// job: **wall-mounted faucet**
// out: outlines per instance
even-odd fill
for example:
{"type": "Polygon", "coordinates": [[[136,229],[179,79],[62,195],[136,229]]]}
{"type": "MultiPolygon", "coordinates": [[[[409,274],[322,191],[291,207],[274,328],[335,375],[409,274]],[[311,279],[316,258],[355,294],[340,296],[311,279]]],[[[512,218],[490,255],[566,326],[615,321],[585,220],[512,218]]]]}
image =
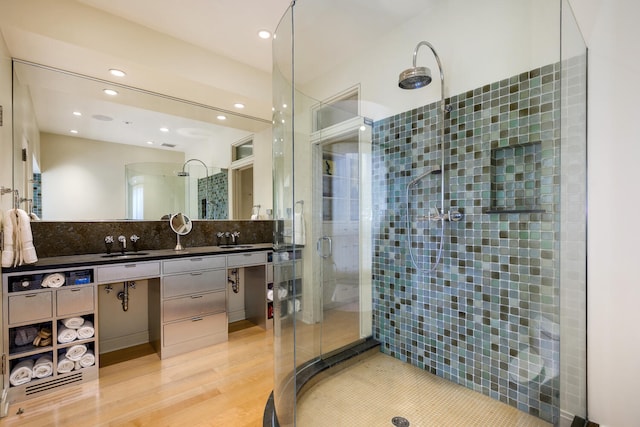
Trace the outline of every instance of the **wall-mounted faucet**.
{"type": "Polygon", "coordinates": [[[114,237],[109,235],[110,236],[106,236],[104,240],[105,242],[106,250],[107,254],[110,254],[111,252],[112,246],[114,242],[114,237]]]}
{"type": "Polygon", "coordinates": [[[137,252],[138,250],[137,243],[139,239],[140,241],[140,237],[135,234],[134,233],[131,237],[130,235],[130,240],[131,240],[134,252],[137,252]]]}
{"type": "Polygon", "coordinates": [[[120,235],[118,238],[118,240],[120,243],[121,250],[122,254],[124,254],[126,249],[126,238],[124,235],[120,235]]]}
{"type": "Polygon", "coordinates": [[[238,231],[233,231],[235,232],[231,233],[232,243],[235,244],[236,244],[238,239],[240,235],[240,232],[238,231]]]}

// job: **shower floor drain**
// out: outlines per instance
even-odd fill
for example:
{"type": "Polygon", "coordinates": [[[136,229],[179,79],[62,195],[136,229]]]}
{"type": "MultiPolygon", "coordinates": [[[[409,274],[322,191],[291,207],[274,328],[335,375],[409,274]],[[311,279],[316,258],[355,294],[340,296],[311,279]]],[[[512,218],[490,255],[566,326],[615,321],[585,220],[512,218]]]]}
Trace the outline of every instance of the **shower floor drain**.
{"type": "Polygon", "coordinates": [[[409,421],[406,418],[402,417],[393,417],[391,421],[394,426],[397,427],[409,427],[410,425],[409,421]]]}

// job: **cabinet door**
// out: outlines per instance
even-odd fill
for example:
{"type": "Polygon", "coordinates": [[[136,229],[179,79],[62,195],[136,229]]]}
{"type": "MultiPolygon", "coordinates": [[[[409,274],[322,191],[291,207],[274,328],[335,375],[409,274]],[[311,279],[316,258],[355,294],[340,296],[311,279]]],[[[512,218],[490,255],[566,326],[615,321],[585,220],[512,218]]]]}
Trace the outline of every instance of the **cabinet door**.
{"type": "Polygon", "coordinates": [[[28,293],[25,294],[8,296],[8,313],[9,323],[13,324],[31,322],[46,319],[52,317],[52,291],[28,293]]]}
{"type": "Polygon", "coordinates": [[[94,290],[93,286],[84,286],[82,287],[78,287],[66,289],[59,289],[56,293],[56,312],[57,316],[65,316],[77,313],[93,311],[94,307],[94,290]]]}
{"type": "Polygon", "coordinates": [[[163,321],[167,322],[175,320],[195,317],[207,314],[223,312],[226,310],[226,291],[219,291],[210,293],[187,296],[163,301],[163,321]]]}
{"type": "Polygon", "coordinates": [[[164,276],[162,280],[163,292],[163,298],[170,298],[178,296],[194,294],[224,289],[226,288],[226,270],[213,270],[209,271],[195,272],[170,276],[164,276]]]}

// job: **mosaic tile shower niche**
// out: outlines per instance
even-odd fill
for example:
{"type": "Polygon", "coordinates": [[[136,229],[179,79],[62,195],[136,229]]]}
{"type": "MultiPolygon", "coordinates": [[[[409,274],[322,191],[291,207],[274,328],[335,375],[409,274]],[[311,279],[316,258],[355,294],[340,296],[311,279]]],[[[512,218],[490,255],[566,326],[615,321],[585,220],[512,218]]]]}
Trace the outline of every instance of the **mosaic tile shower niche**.
{"type": "Polygon", "coordinates": [[[450,97],[444,101],[453,108],[445,117],[445,209],[454,208],[464,213],[463,221],[445,223],[442,260],[432,273],[425,272],[434,262],[443,223],[428,220],[429,209],[440,206],[440,177],[427,177],[406,193],[407,184],[431,166],[439,164],[438,129],[442,126],[437,102],[375,122],[373,135],[374,253],[374,337],[380,341],[384,352],[440,376],[490,396],[553,423],[559,418],[559,281],[558,276],[560,175],[559,124],[559,63],[539,68],[450,97]],[[412,233],[411,239],[419,270],[412,263],[408,250],[408,233],[412,233]]]}

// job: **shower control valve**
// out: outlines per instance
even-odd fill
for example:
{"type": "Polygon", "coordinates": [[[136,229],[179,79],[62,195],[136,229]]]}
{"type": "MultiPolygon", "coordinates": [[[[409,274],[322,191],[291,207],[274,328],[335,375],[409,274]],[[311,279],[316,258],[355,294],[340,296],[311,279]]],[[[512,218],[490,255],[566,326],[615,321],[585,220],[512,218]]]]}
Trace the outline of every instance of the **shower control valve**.
{"type": "Polygon", "coordinates": [[[463,219],[463,214],[460,212],[456,210],[449,210],[448,214],[446,214],[446,219],[452,222],[457,222],[463,219]]]}

